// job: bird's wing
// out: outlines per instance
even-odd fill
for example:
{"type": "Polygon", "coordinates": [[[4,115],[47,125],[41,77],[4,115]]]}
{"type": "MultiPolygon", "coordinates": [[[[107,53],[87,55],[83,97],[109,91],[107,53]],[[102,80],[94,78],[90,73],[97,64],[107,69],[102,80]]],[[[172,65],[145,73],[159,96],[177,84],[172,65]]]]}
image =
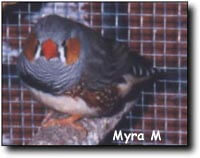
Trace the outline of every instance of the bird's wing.
{"type": "Polygon", "coordinates": [[[124,44],[108,39],[103,38],[99,35],[94,33],[88,33],[88,42],[90,43],[87,56],[87,61],[85,70],[85,77],[87,80],[87,86],[91,89],[99,89],[103,88],[112,84],[118,84],[122,82],[127,80],[127,75],[133,77],[136,82],[141,81],[145,81],[151,78],[157,73],[157,69],[153,68],[149,61],[140,56],[133,52],[124,44]]]}

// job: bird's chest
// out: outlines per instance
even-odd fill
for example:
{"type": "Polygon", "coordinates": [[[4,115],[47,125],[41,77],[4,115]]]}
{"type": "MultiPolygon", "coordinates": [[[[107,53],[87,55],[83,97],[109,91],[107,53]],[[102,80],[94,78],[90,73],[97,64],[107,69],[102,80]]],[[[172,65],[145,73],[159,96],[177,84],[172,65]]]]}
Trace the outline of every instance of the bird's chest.
{"type": "Polygon", "coordinates": [[[113,109],[114,105],[118,102],[119,98],[119,97],[117,93],[117,89],[113,87],[108,87],[104,89],[100,90],[90,90],[86,88],[85,87],[83,82],[81,82],[81,83],[75,86],[70,90],[65,92],[61,95],[57,96],[37,90],[33,88],[29,88],[34,96],[38,101],[47,106],[57,111],[64,113],[75,114],[79,114],[87,116],[97,116],[106,114],[113,109]]]}

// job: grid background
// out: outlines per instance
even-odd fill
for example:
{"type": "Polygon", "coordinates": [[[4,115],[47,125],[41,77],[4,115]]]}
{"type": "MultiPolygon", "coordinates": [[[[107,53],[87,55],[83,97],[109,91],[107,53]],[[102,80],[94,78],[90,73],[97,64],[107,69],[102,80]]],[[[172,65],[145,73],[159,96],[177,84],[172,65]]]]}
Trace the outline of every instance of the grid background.
{"type": "MultiPolygon", "coordinates": [[[[140,144],[151,145],[155,144],[164,145],[182,145],[187,144],[187,2],[167,3],[143,3],[135,2],[133,3],[19,3],[3,6],[2,43],[2,113],[3,123],[2,127],[4,144],[20,144],[24,145],[28,143],[37,130],[45,114],[46,109],[31,97],[31,95],[23,85],[16,73],[16,60],[19,53],[22,49],[23,42],[31,31],[34,22],[38,17],[54,13],[77,20],[100,32],[104,36],[118,40],[127,44],[137,52],[153,61],[153,66],[157,67],[173,75],[164,79],[160,80],[148,90],[142,92],[139,102],[125,118],[126,126],[121,129],[127,132],[143,132],[145,136],[145,141],[134,141],[129,143],[135,145],[140,144]],[[160,130],[162,139],[161,142],[153,142],[149,141],[152,130],[160,130]]],[[[123,142],[113,142],[109,139],[107,143],[116,144],[123,144],[123,142]]]]}

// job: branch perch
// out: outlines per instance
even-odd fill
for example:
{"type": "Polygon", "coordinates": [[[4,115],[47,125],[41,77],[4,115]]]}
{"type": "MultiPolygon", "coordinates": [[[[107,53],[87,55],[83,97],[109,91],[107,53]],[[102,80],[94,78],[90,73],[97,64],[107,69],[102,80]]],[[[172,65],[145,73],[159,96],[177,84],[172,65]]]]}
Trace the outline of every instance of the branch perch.
{"type": "Polygon", "coordinates": [[[87,135],[75,129],[69,125],[68,125],[64,127],[57,126],[49,127],[43,127],[39,129],[39,130],[34,137],[33,135],[32,141],[28,144],[31,145],[97,145],[101,143],[108,134],[114,130],[116,126],[125,114],[130,111],[130,110],[134,105],[134,101],[125,104],[123,110],[116,114],[111,117],[93,118],[85,118],[79,121],[87,131],[87,135]]]}

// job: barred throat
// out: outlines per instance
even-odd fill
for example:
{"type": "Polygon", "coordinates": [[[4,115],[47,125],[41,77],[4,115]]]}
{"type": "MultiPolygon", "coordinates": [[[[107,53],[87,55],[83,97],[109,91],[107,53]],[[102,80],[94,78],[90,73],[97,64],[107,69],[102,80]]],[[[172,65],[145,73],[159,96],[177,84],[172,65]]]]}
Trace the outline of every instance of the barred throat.
{"type": "Polygon", "coordinates": [[[24,82],[30,86],[42,91],[47,92],[49,92],[53,94],[59,94],[69,89],[75,84],[79,82],[81,75],[82,66],[82,62],[78,60],[75,64],[69,65],[65,65],[57,58],[52,59],[48,61],[43,57],[41,57],[36,60],[30,63],[22,53],[19,57],[18,61],[18,65],[17,65],[20,76],[24,82]]]}

